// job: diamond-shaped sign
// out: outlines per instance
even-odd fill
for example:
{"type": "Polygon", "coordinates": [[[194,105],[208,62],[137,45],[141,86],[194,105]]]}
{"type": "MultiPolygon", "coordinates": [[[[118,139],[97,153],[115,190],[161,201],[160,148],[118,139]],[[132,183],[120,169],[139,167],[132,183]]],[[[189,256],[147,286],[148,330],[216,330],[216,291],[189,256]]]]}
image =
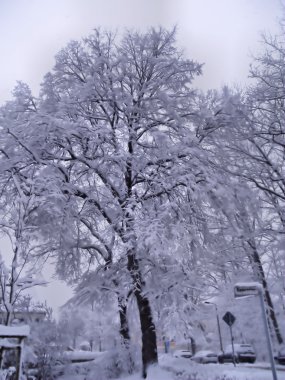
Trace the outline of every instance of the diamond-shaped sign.
{"type": "Polygon", "coordinates": [[[232,313],[228,312],[225,312],[227,313],[223,316],[223,320],[226,321],[224,322],[228,324],[228,326],[232,326],[234,323],[236,319],[234,315],[232,313]]]}

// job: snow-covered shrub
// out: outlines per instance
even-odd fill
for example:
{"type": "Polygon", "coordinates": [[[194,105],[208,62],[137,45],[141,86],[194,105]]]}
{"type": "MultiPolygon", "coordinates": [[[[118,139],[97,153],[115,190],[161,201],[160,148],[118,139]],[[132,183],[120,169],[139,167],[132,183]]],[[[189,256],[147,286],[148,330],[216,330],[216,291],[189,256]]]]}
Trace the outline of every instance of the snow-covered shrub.
{"type": "Polygon", "coordinates": [[[133,347],[128,351],[121,348],[103,352],[97,357],[94,363],[90,364],[90,371],[87,376],[85,380],[94,380],[94,378],[103,379],[110,379],[117,378],[124,374],[129,374],[133,371],[139,370],[138,362],[139,350],[133,347]]]}

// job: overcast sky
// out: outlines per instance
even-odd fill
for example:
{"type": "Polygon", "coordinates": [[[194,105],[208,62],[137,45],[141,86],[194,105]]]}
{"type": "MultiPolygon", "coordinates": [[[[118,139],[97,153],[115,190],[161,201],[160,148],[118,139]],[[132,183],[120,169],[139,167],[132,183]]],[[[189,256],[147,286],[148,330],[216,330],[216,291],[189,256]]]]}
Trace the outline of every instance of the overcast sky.
{"type": "MultiPolygon", "coordinates": [[[[278,19],[281,15],[280,0],[0,0],[0,103],[10,98],[11,92],[18,79],[29,84],[36,96],[43,75],[53,67],[54,55],[72,39],[78,39],[89,34],[96,27],[117,29],[122,27],[145,29],[151,26],[161,25],[168,28],[178,25],[178,44],[185,49],[185,55],[204,64],[204,76],[200,78],[194,84],[204,89],[218,88],[224,84],[243,84],[247,81],[248,67],[251,60],[250,55],[258,52],[260,48],[261,32],[276,34],[278,30],[278,19]]],[[[52,306],[56,307],[63,302],[70,293],[57,283],[42,291],[37,290],[52,306]]]]}
{"type": "Polygon", "coordinates": [[[280,0],[0,0],[0,44],[1,48],[0,71],[0,103],[9,98],[17,79],[28,83],[36,95],[44,74],[52,68],[55,54],[71,39],[78,39],[89,34],[94,27],[119,28],[123,27],[144,29],[154,25],[161,25],[169,28],[178,24],[178,42],[185,50],[186,55],[205,64],[203,77],[195,84],[204,88],[216,88],[226,83],[238,82],[242,84],[246,81],[251,52],[255,53],[259,47],[260,35],[262,31],[276,33],[278,26],[278,19],[281,15],[280,0]]]}

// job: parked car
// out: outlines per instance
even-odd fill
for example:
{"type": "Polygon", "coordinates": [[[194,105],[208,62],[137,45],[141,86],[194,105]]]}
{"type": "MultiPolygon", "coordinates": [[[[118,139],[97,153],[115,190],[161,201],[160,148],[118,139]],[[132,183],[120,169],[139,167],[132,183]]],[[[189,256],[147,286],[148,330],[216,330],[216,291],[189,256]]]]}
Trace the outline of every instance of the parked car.
{"type": "Polygon", "coordinates": [[[210,363],[216,363],[218,362],[218,358],[217,354],[211,351],[205,350],[201,350],[203,351],[198,351],[196,354],[191,357],[191,360],[195,361],[197,363],[207,364],[210,363]]]}
{"type": "Polygon", "coordinates": [[[285,365],[285,346],[283,346],[279,351],[277,355],[277,356],[274,357],[277,363],[281,365],[285,365]]]}
{"type": "MultiPolygon", "coordinates": [[[[254,363],[256,359],[256,354],[251,344],[234,344],[234,353],[235,361],[236,363],[245,362],[250,363],[254,363]]],[[[224,353],[219,353],[218,358],[219,363],[232,362],[233,362],[233,356],[232,345],[228,345],[225,349],[224,353]]]]}
{"type": "Polygon", "coordinates": [[[191,352],[192,351],[186,350],[176,350],[173,354],[174,357],[179,358],[191,358],[193,356],[191,352]]]}

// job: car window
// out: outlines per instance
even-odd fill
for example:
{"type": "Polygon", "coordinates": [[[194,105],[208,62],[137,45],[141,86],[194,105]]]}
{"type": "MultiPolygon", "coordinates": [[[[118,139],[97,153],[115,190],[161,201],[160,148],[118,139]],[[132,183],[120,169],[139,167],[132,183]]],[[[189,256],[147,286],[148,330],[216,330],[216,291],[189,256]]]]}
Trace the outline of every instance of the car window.
{"type": "MultiPolygon", "coordinates": [[[[252,346],[248,344],[234,344],[234,350],[235,352],[250,351],[254,352],[254,350],[252,346]]],[[[225,353],[232,353],[232,347],[231,345],[227,345],[225,349],[225,353]]]]}

